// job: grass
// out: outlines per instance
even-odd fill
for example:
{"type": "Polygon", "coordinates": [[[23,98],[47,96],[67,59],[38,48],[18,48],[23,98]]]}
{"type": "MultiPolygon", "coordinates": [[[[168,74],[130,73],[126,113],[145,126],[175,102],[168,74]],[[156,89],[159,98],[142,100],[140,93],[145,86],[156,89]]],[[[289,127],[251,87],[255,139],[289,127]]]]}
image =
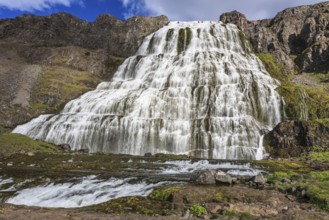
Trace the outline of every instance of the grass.
{"type": "Polygon", "coordinates": [[[52,66],[46,68],[43,75],[38,81],[32,92],[32,99],[33,103],[31,106],[31,110],[40,109],[44,109],[49,107],[54,108],[57,110],[66,103],[71,100],[88,91],[93,89],[100,80],[97,76],[85,71],[73,70],[65,67],[59,66],[52,66]]]}
{"type": "Polygon", "coordinates": [[[0,136],[0,153],[7,157],[13,154],[18,153],[26,153],[30,152],[39,153],[57,153],[61,151],[54,145],[46,143],[41,141],[37,141],[33,140],[26,136],[18,134],[3,134],[1,135],[0,136]]]}
{"type": "Polygon", "coordinates": [[[310,162],[325,162],[329,163],[329,152],[315,152],[311,153],[306,156],[306,160],[310,162]]]}
{"type": "MultiPolygon", "coordinates": [[[[286,103],[285,107],[287,118],[294,120],[309,120],[318,119],[329,118],[329,99],[328,88],[321,86],[315,88],[302,84],[292,82],[292,74],[288,75],[283,73],[285,73],[284,67],[281,64],[277,63],[271,54],[259,53],[261,54],[256,54],[263,63],[266,69],[272,77],[277,79],[281,81],[281,85],[278,90],[278,91],[283,97],[286,103]]],[[[319,77],[317,73],[315,76],[319,77]]]]}
{"type": "Polygon", "coordinates": [[[174,193],[179,191],[183,188],[179,186],[170,186],[172,187],[168,187],[161,189],[156,190],[151,193],[149,197],[154,200],[163,201],[167,201],[173,199],[171,198],[173,194],[174,193]]]}
{"type": "Polygon", "coordinates": [[[189,209],[192,215],[193,214],[195,216],[201,217],[200,216],[208,214],[207,213],[206,207],[205,209],[203,206],[202,206],[198,204],[194,204],[191,208],[190,206],[190,209],[189,209]]]}
{"type": "Polygon", "coordinates": [[[261,60],[269,74],[274,78],[282,82],[287,80],[290,76],[284,74],[283,67],[284,69],[284,67],[276,62],[271,54],[259,53],[257,54],[256,54],[260,60],[261,60]]]}

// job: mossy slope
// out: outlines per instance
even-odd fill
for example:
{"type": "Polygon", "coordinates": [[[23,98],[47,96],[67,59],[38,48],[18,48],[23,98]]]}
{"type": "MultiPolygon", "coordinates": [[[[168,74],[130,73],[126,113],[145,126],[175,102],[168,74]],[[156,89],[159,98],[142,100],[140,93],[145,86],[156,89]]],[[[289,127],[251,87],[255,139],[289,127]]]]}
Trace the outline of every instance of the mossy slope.
{"type": "Polygon", "coordinates": [[[30,139],[30,138],[23,135],[17,134],[4,134],[0,135],[0,152],[3,156],[7,157],[13,154],[18,153],[27,153],[31,152],[36,153],[56,153],[60,152],[59,148],[56,146],[41,141],[37,141],[30,139]]]}

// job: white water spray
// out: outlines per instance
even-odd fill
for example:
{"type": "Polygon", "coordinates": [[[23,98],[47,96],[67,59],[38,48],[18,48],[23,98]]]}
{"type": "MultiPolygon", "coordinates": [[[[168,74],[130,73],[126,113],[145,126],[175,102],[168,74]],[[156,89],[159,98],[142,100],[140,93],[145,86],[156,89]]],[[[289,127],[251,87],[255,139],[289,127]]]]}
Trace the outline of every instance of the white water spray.
{"type": "Polygon", "coordinates": [[[279,83],[269,76],[261,62],[251,51],[236,26],[219,22],[172,22],[145,39],[135,56],[129,58],[121,65],[111,81],[101,83],[96,90],[87,93],[67,104],[61,114],[53,116],[41,116],[24,125],[17,127],[13,132],[27,135],[35,139],[40,139],[56,144],[68,144],[74,149],[87,149],[91,152],[105,152],[141,155],[147,152],[156,153],[189,154],[207,158],[230,159],[253,159],[262,157],[259,145],[261,136],[280,122],[280,96],[275,90],[279,83]]]}

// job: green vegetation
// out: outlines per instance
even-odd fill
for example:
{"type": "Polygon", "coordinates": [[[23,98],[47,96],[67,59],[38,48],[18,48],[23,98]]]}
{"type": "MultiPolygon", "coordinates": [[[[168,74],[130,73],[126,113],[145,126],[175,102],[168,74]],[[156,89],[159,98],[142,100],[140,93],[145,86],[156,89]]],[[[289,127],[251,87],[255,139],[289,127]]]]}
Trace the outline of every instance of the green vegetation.
{"type": "Polygon", "coordinates": [[[226,210],[226,211],[223,212],[223,216],[231,218],[247,219],[252,219],[253,217],[250,213],[246,212],[239,212],[226,210]]]}
{"type": "Polygon", "coordinates": [[[183,52],[188,46],[192,38],[192,32],[190,28],[186,28],[184,29],[180,29],[179,31],[177,45],[177,51],[179,54],[183,52]]]}
{"type": "Polygon", "coordinates": [[[278,171],[280,172],[275,172],[271,174],[267,177],[270,182],[279,181],[280,181],[285,178],[292,180],[298,180],[300,177],[298,173],[297,175],[297,173],[293,171],[282,172],[278,171]]]}
{"type": "Polygon", "coordinates": [[[173,35],[174,31],[174,29],[169,29],[166,35],[166,41],[170,41],[173,35]]]}
{"type": "Polygon", "coordinates": [[[190,206],[190,212],[195,216],[199,216],[197,217],[204,215],[206,215],[207,214],[207,210],[202,206],[198,204],[194,204],[191,208],[190,206]]]}
{"type": "Polygon", "coordinates": [[[32,92],[32,100],[31,111],[47,109],[48,107],[55,108],[57,111],[61,109],[64,104],[71,100],[88,91],[93,89],[100,80],[98,77],[88,72],[84,71],[73,70],[65,67],[59,66],[53,66],[45,68],[43,75],[38,81],[32,92]]]}
{"type": "Polygon", "coordinates": [[[151,193],[149,197],[154,200],[163,201],[167,201],[172,200],[172,197],[173,193],[180,191],[183,188],[179,186],[172,186],[165,188],[156,190],[151,193]]]}
{"type": "Polygon", "coordinates": [[[272,77],[282,82],[289,80],[289,76],[284,74],[283,67],[284,69],[284,67],[276,62],[271,54],[259,53],[260,54],[256,54],[260,60],[261,60],[264,65],[266,69],[272,77]]]}
{"type": "Polygon", "coordinates": [[[41,141],[37,141],[30,139],[30,138],[23,135],[17,134],[4,134],[0,135],[0,153],[7,157],[13,154],[18,153],[26,153],[30,152],[39,153],[57,153],[60,151],[56,146],[41,141]]]}
{"type": "Polygon", "coordinates": [[[283,192],[287,192],[292,193],[297,196],[304,196],[300,193],[296,193],[296,189],[299,189],[299,192],[304,191],[306,197],[302,198],[308,198],[310,202],[316,204],[321,208],[329,211],[329,171],[315,171],[313,167],[309,164],[310,162],[323,163],[329,163],[329,152],[322,152],[320,153],[311,153],[304,157],[299,158],[300,161],[293,161],[257,161],[253,162],[254,165],[258,164],[262,168],[270,171],[271,172],[267,177],[269,182],[274,184],[274,189],[277,189],[283,192]],[[288,179],[288,182],[283,181],[284,179],[288,179]],[[295,188],[295,191],[291,190],[295,188]],[[301,162],[303,161],[308,163],[301,162]]]}
{"type": "Polygon", "coordinates": [[[292,82],[292,75],[286,75],[283,65],[277,63],[271,54],[257,54],[265,66],[265,67],[271,76],[281,81],[281,86],[278,90],[283,97],[286,104],[285,108],[286,110],[286,114],[289,119],[316,119],[329,118],[329,95],[326,87],[320,86],[315,88],[302,84],[292,82]]]}
{"type": "Polygon", "coordinates": [[[180,154],[182,155],[170,154],[158,153],[154,155],[154,157],[164,159],[189,159],[190,157],[191,156],[180,154]]]}
{"type": "Polygon", "coordinates": [[[251,164],[267,170],[271,172],[296,172],[294,173],[306,172],[308,171],[308,167],[303,164],[302,162],[296,161],[290,161],[284,160],[286,161],[270,160],[261,160],[259,161],[252,161],[251,164]]]}
{"type": "Polygon", "coordinates": [[[241,44],[242,47],[245,53],[249,53],[251,49],[250,43],[249,42],[246,38],[243,32],[241,31],[239,31],[239,36],[241,44]]]}
{"type": "Polygon", "coordinates": [[[325,162],[329,163],[329,152],[315,152],[308,154],[306,157],[306,161],[315,162],[325,162]]]}
{"type": "Polygon", "coordinates": [[[99,205],[93,206],[86,209],[90,209],[95,211],[99,211],[107,213],[114,213],[118,214],[129,213],[139,213],[148,215],[157,214],[162,214],[158,204],[156,203],[152,203],[148,200],[142,197],[138,197],[136,196],[134,197],[127,197],[115,199],[108,202],[103,203],[99,205]],[[157,213],[158,210],[161,213],[157,213]]]}
{"type": "Polygon", "coordinates": [[[4,133],[9,133],[11,129],[3,127],[4,126],[0,126],[0,135],[4,133]]]}
{"type": "Polygon", "coordinates": [[[286,111],[288,118],[297,119],[316,119],[329,118],[329,96],[328,92],[321,87],[317,88],[311,88],[305,85],[298,84],[290,82],[286,82],[280,87],[279,91],[284,98],[286,103],[286,111]],[[303,115],[303,111],[306,111],[306,115],[303,115]]]}

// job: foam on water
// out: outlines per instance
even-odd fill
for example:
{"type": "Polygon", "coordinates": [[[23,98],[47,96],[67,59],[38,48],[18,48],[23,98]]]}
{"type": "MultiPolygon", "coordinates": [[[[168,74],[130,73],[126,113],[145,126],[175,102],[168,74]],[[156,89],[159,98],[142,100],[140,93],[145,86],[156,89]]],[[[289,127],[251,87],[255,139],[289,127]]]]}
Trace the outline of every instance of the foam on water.
{"type": "Polygon", "coordinates": [[[103,152],[142,155],[148,152],[153,153],[189,154],[205,158],[230,159],[261,159],[264,151],[260,143],[262,135],[281,121],[281,96],[276,92],[279,82],[270,77],[260,60],[253,53],[238,28],[234,25],[217,22],[172,22],[146,38],[135,55],[128,58],[118,69],[111,81],[99,84],[96,90],[86,93],[79,98],[68,103],[59,115],[49,115],[41,116],[24,125],[17,127],[13,132],[27,135],[35,139],[40,139],[56,144],[69,144],[73,150],[87,149],[91,152],[103,152]]]}
{"type": "Polygon", "coordinates": [[[19,205],[37,206],[44,207],[58,207],[67,208],[82,207],[97,204],[121,197],[130,196],[148,196],[156,186],[157,187],[168,184],[167,182],[161,182],[154,184],[143,182],[131,183],[132,178],[121,179],[113,178],[104,180],[99,179],[93,175],[92,176],[88,176],[81,179],[77,179],[72,183],[59,183],[61,184],[50,183],[32,188],[25,189],[16,193],[16,195],[8,200],[7,203],[19,205]]]}
{"type": "Polygon", "coordinates": [[[14,182],[13,178],[7,178],[0,176],[0,188],[5,185],[8,184],[13,183],[14,182]]]}
{"type": "Polygon", "coordinates": [[[238,176],[254,176],[263,171],[256,169],[252,168],[249,163],[241,164],[233,164],[228,162],[222,163],[217,163],[213,164],[211,163],[207,160],[202,160],[197,162],[193,162],[190,160],[186,160],[184,161],[169,161],[164,163],[169,165],[173,165],[168,168],[162,170],[161,173],[166,174],[177,174],[192,173],[193,171],[200,170],[206,170],[204,169],[213,170],[227,170],[227,173],[238,176]]]}

